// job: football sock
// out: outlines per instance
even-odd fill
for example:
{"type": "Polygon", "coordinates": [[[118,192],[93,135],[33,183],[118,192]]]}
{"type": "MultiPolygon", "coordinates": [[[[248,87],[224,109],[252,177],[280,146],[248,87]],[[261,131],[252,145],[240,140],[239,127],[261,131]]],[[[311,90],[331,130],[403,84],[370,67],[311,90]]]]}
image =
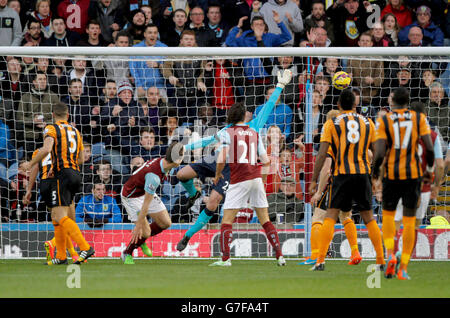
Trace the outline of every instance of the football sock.
{"type": "Polygon", "coordinates": [[[359,251],[358,249],[357,236],[357,232],[356,227],[354,221],[350,218],[346,220],[343,223],[344,228],[347,239],[351,248],[352,255],[354,254],[352,253],[359,251]]]}
{"type": "Polygon", "coordinates": [[[59,260],[64,260],[67,258],[66,251],[66,233],[64,229],[61,225],[56,222],[53,221],[55,238],[56,254],[56,258],[61,259],[59,260]]]}
{"type": "Polygon", "coordinates": [[[146,241],[146,238],[140,238],[136,243],[132,243],[130,242],[124,251],[124,254],[132,255],[133,251],[140,246],[146,241]]]}
{"type": "Polygon", "coordinates": [[[152,222],[150,225],[151,232],[150,236],[154,236],[162,232],[164,230],[162,229],[158,226],[156,222],[152,222]]]}
{"type": "Polygon", "coordinates": [[[212,218],[213,214],[209,214],[208,212],[212,212],[205,208],[200,214],[195,223],[184,235],[190,238],[196,233],[202,229],[210,220],[212,218]]]}
{"type": "Polygon", "coordinates": [[[409,217],[407,216],[403,216],[403,233],[402,237],[403,241],[403,246],[402,251],[400,269],[406,269],[408,264],[414,247],[415,235],[415,228],[416,216],[409,217]]]}
{"type": "Polygon", "coordinates": [[[66,247],[69,252],[71,256],[71,257],[76,256],[78,256],[78,254],[75,250],[71,239],[70,239],[69,235],[66,235],[66,247]]]}
{"type": "Polygon", "coordinates": [[[262,225],[265,231],[267,238],[272,246],[276,253],[276,258],[278,259],[281,255],[282,257],[281,247],[276,229],[270,221],[268,221],[262,225]]]}
{"type": "Polygon", "coordinates": [[[382,229],[384,244],[388,254],[388,256],[393,253],[394,249],[394,238],[396,230],[395,229],[395,223],[394,219],[395,215],[395,211],[391,211],[385,210],[383,208],[382,215],[382,229]]]}
{"type": "Polygon", "coordinates": [[[194,197],[197,192],[197,190],[194,185],[193,179],[189,179],[188,181],[182,182],[181,183],[184,188],[185,188],[189,195],[189,197],[194,197]]]}
{"type": "Polygon", "coordinates": [[[322,226],[322,222],[315,222],[312,224],[310,240],[311,242],[311,259],[317,259],[319,251],[319,240],[320,230],[322,226]]]}
{"type": "Polygon", "coordinates": [[[55,247],[56,245],[56,240],[55,235],[50,241],[50,243],[53,244],[51,245],[55,247]]]}
{"type": "Polygon", "coordinates": [[[376,252],[377,265],[378,264],[384,264],[384,253],[380,229],[375,219],[372,219],[367,225],[366,223],[366,227],[368,230],[368,234],[376,252]]]}
{"type": "Polygon", "coordinates": [[[64,229],[70,237],[72,239],[73,239],[81,250],[89,250],[90,246],[84,238],[77,224],[72,220],[68,217],[66,216],[61,219],[59,223],[64,229]]]}
{"type": "Polygon", "coordinates": [[[399,249],[398,245],[399,245],[400,234],[397,230],[394,236],[394,253],[396,253],[399,249]]]}
{"type": "Polygon", "coordinates": [[[222,261],[227,261],[230,257],[230,246],[232,239],[232,224],[222,224],[221,226],[220,243],[222,255],[222,261]]]}
{"type": "Polygon", "coordinates": [[[336,222],[334,219],[326,217],[325,219],[320,232],[319,241],[319,253],[318,257],[317,264],[323,263],[328,250],[328,248],[333,238],[334,232],[334,227],[336,222]]]}

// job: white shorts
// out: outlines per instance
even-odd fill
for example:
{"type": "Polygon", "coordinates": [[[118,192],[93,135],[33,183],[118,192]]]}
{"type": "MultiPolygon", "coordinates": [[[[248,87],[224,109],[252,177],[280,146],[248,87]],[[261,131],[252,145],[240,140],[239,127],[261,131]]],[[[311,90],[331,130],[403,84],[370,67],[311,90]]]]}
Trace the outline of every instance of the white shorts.
{"type": "MultiPolygon", "coordinates": [[[[138,214],[140,213],[144,200],[144,196],[133,198],[128,198],[121,195],[122,204],[126,210],[128,215],[128,219],[132,222],[136,222],[138,219],[138,214]]],[[[147,214],[156,213],[166,210],[166,208],[164,204],[158,196],[155,193],[149,206],[147,214]]]]}
{"type": "MultiPolygon", "coordinates": [[[[420,204],[417,209],[416,212],[416,219],[422,220],[425,217],[427,209],[429,204],[431,193],[432,192],[422,192],[421,195],[420,200],[420,204]]],[[[402,221],[403,215],[403,209],[402,200],[400,199],[396,209],[395,217],[395,221],[402,221]]]]}
{"type": "Polygon", "coordinates": [[[265,208],[269,207],[266,195],[265,188],[263,182],[261,178],[256,178],[254,179],[245,181],[230,185],[226,193],[226,196],[223,208],[226,209],[239,209],[248,207],[248,203],[252,208],[265,208]]]}

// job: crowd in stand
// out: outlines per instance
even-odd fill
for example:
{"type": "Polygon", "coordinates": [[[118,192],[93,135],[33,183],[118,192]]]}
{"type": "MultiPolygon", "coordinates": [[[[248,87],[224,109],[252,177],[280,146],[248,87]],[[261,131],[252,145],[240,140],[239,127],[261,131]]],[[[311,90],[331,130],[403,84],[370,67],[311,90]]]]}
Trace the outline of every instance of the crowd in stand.
{"type": "MultiPolygon", "coordinates": [[[[24,207],[21,201],[29,177],[19,174],[18,168],[42,143],[42,129],[52,121],[52,104],[62,101],[70,107],[70,122],[79,129],[83,136],[87,161],[82,166],[84,188],[77,201],[77,221],[84,221],[94,227],[110,222],[128,222],[120,204],[120,189],[132,172],[146,161],[164,154],[167,147],[173,140],[194,141],[210,128],[220,128],[225,125],[227,109],[237,102],[243,102],[247,108],[247,119],[255,118],[273,90],[277,72],[288,68],[293,74],[293,81],[287,85],[265,127],[272,165],[267,184],[267,191],[272,210],[282,202],[287,222],[301,222],[303,218],[303,139],[308,59],[297,57],[223,59],[167,59],[162,56],[95,59],[83,55],[72,58],[54,57],[3,56],[0,60],[0,179],[2,220],[45,221],[49,219],[44,207],[39,206],[39,193],[34,191],[34,203],[24,207]]],[[[447,0],[336,0],[327,7],[324,0],[269,0],[265,1],[243,0],[0,0],[0,46],[95,47],[316,47],[418,47],[450,45],[450,17],[447,0]],[[379,19],[370,19],[380,11],[379,19]]],[[[425,103],[431,125],[436,126],[445,143],[449,141],[450,118],[449,113],[450,69],[444,60],[427,61],[404,56],[387,60],[358,58],[314,57],[311,66],[313,89],[313,142],[318,143],[327,112],[335,108],[339,91],[331,85],[332,76],[343,69],[352,76],[352,86],[358,100],[357,111],[375,120],[379,111],[388,108],[391,90],[401,86],[409,88],[413,100],[417,99],[425,103]]],[[[193,217],[182,209],[187,196],[182,186],[170,179],[161,188],[161,197],[172,214],[174,222],[191,222],[193,217]]],[[[208,184],[198,183],[204,194],[193,211],[199,211],[208,199],[208,184]]],[[[274,211],[270,219],[277,218],[274,211]]]]}

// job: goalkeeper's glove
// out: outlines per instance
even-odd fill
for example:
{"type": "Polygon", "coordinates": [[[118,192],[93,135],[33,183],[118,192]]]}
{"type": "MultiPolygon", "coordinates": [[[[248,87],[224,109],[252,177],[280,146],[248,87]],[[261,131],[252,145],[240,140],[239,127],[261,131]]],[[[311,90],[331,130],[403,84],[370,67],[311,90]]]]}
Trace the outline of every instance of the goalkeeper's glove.
{"type": "Polygon", "coordinates": [[[285,85],[286,85],[291,81],[292,77],[292,72],[289,70],[285,70],[283,71],[278,71],[277,76],[278,82],[276,86],[281,88],[284,89],[285,85]]]}

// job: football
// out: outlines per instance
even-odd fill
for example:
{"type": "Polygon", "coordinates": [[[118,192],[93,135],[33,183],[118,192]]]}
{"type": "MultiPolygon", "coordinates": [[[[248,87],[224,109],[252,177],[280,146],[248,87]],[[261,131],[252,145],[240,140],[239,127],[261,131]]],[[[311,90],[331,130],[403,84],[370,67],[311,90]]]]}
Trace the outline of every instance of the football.
{"type": "Polygon", "coordinates": [[[333,86],[337,89],[340,90],[342,90],[346,88],[350,85],[352,79],[351,78],[349,74],[343,71],[339,71],[334,74],[332,81],[333,86]]]}

